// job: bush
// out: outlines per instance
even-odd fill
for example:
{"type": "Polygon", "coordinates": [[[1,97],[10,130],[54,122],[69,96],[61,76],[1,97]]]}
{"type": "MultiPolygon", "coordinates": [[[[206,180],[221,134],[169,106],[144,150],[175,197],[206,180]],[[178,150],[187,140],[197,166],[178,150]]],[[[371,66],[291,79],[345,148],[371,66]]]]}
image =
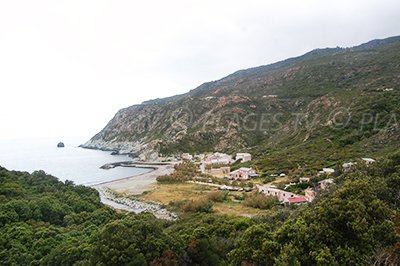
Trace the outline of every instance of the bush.
{"type": "Polygon", "coordinates": [[[193,162],[188,161],[184,161],[184,162],[180,164],[175,166],[175,172],[172,173],[168,175],[159,176],[156,180],[161,183],[180,183],[185,182],[189,180],[192,180],[196,175],[200,175],[200,171],[199,173],[198,168],[193,162]]]}
{"type": "Polygon", "coordinates": [[[240,194],[233,194],[234,199],[237,200],[244,200],[245,198],[244,194],[242,193],[240,194]]]}
{"type": "Polygon", "coordinates": [[[211,201],[202,199],[204,200],[192,200],[185,202],[181,208],[182,208],[182,211],[187,212],[194,212],[209,213],[213,212],[213,208],[212,210],[213,205],[211,201]]]}
{"type": "Polygon", "coordinates": [[[188,181],[190,179],[184,178],[186,177],[179,176],[172,174],[168,175],[163,175],[156,178],[157,182],[164,183],[180,183],[188,181]]]}
{"type": "Polygon", "coordinates": [[[225,202],[223,201],[227,200],[228,196],[229,193],[226,191],[215,191],[208,194],[207,197],[210,201],[217,202],[225,202]]]}
{"type": "Polygon", "coordinates": [[[277,197],[271,196],[266,196],[263,194],[257,192],[249,195],[244,198],[246,199],[242,202],[245,206],[250,207],[261,209],[270,209],[274,206],[278,205],[279,203],[277,197]]]}
{"type": "Polygon", "coordinates": [[[302,195],[304,195],[304,190],[312,186],[311,185],[309,182],[305,182],[303,183],[298,183],[294,185],[289,186],[285,191],[286,191],[297,194],[302,195]]]}

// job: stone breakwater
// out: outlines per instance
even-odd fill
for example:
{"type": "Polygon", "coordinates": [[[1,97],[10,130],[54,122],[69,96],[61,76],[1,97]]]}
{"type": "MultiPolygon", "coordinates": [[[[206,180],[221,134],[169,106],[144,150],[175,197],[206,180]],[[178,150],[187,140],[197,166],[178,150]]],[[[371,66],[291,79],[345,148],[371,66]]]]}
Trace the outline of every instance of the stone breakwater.
{"type": "Polygon", "coordinates": [[[149,203],[118,196],[109,189],[104,187],[97,187],[96,189],[99,191],[101,199],[103,203],[115,208],[123,210],[137,213],[146,212],[152,213],[156,217],[159,219],[172,220],[177,220],[178,216],[174,213],[167,210],[160,205],[155,203],[149,203]]]}
{"type": "Polygon", "coordinates": [[[118,167],[131,167],[144,168],[156,170],[160,167],[162,166],[166,166],[173,165],[169,162],[151,162],[133,161],[126,161],[122,162],[118,162],[108,163],[100,167],[100,168],[105,170],[112,169],[118,167]]]}

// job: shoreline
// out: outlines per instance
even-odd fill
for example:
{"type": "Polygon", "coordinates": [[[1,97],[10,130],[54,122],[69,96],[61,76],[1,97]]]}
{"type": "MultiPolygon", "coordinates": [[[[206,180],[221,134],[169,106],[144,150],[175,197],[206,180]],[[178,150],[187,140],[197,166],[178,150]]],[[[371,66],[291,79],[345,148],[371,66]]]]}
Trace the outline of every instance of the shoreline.
{"type": "Polygon", "coordinates": [[[154,215],[157,219],[172,220],[177,220],[178,216],[174,213],[169,211],[159,203],[152,203],[140,201],[141,200],[132,199],[122,196],[115,195],[110,189],[103,187],[95,189],[99,192],[102,203],[116,209],[135,213],[148,212],[154,215]]]}
{"type": "MultiPolygon", "coordinates": [[[[152,185],[152,183],[156,183],[156,178],[161,175],[170,174],[174,171],[174,163],[155,164],[150,162],[149,163],[143,162],[140,163],[134,162],[127,164],[124,162],[111,163],[117,166],[114,167],[131,167],[147,169],[151,169],[150,171],[137,175],[120,178],[102,182],[89,186],[94,188],[99,187],[107,187],[121,193],[124,192],[133,192],[134,194],[130,193],[128,194],[135,195],[145,192],[135,193],[135,186],[139,187],[146,185],[152,185]],[[148,183],[149,179],[154,182],[148,183]],[[142,184],[138,183],[142,180],[142,184]],[[121,191],[123,190],[129,190],[127,191],[121,191]]],[[[137,188],[136,190],[141,190],[137,188]]]]}
{"type": "Polygon", "coordinates": [[[156,177],[174,172],[174,163],[162,163],[162,164],[147,162],[130,162],[128,165],[127,162],[116,162],[113,167],[129,167],[148,168],[153,169],[148,172],[133,176],[131,176],[104,182],[90,186],[98,191],[102,203],[116,209],[138,213],[143,212],[149,212],[158,218],[161,219],[173,220],[177,218],[176,214],[170,212],[163,208],[160,204],[144,202],[137,200],[133,200],[123,196],[119,197],[114,194],[125,194],[131,196],[142,194],[142,193],[153,189],[157,182],[156,177]]]}

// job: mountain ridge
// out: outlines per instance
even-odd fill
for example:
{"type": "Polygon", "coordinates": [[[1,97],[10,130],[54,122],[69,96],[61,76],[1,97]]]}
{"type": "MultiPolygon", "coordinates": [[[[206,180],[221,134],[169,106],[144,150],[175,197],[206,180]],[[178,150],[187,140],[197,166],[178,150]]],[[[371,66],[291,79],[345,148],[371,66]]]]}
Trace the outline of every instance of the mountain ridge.
{"type": "MultiPolygon", "coordinates": [[[[269,155],[276,149],[285,150],[300,146],[315,139],[326,138],[333,134],[332,140],[339,143],[341,138],[356,136],[354,149],[359,149],[358,144],[387,133],[368,131],[368,138],[364,133],[357,132],[363,113],[368,112],[371,105],[382,104],[382,110],[389,108],[386,116],[390,113],[398,114],[398,89],[400,78],[394,73],[400,73],[400,35],[385,39],[373,40],[355,47],[315,49],[301,56],[288,59],[271,64],[237,71],[219,80],[204,83],[184,94],[146,101],[140,104],[121,109],[110,122],[82,147],[111,150],[117,150],[123,153],[131,153],[144,159],[157,159],[159,155],[178,154],[182,152],[191,152],[218,151],[233,152],[241,150],[253,151],[262,160],[266,158],[262,150],[268,150],[269,155]],[[329,117],[335,109],[349,109],[359,118],[358,125],[353,125],[338,132],[326,129],[329,117]],[[282,126],[277,130],[271,130],[274,120],[270,120],[266,131],[260,125],[263,117],[268,114],[274,116],[280,115],[278,123],[282,126]],[[309,128],[304,127],[305,119],[315,114],[320,117],[309,128]],[[297,119],[301,125],[295,132],[291,129],[297,119]],[[257,124],[257,129],[251,130],[249,124],[257,124]],[[302,117],[291,117],[300,112],[302,117]],[[389,95],[391,100],[385,100],[389,95]]],[[[397,122],[390,126],[390,130],[396,130],[397,122]]],[[[374,115],[379,114],[380,110],[374,109],[374,115]]],[[[374,145],[364,144],[370,148],[374,145]]],[[[395,142],[398,136],[395,132],[395,142]]]]}

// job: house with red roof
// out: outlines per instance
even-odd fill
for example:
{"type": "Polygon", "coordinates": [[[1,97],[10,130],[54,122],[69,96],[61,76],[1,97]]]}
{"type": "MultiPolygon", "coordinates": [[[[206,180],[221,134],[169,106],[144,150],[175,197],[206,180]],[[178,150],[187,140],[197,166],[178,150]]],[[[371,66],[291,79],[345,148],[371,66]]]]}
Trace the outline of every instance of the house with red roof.
{"type": "Polygon", "coordinates": [[[299,196],[292,197],[287,199],[287,203],[290,204],[303,204],[308,203],[308,201],[307,197],[299,195],[299,196]]]}

